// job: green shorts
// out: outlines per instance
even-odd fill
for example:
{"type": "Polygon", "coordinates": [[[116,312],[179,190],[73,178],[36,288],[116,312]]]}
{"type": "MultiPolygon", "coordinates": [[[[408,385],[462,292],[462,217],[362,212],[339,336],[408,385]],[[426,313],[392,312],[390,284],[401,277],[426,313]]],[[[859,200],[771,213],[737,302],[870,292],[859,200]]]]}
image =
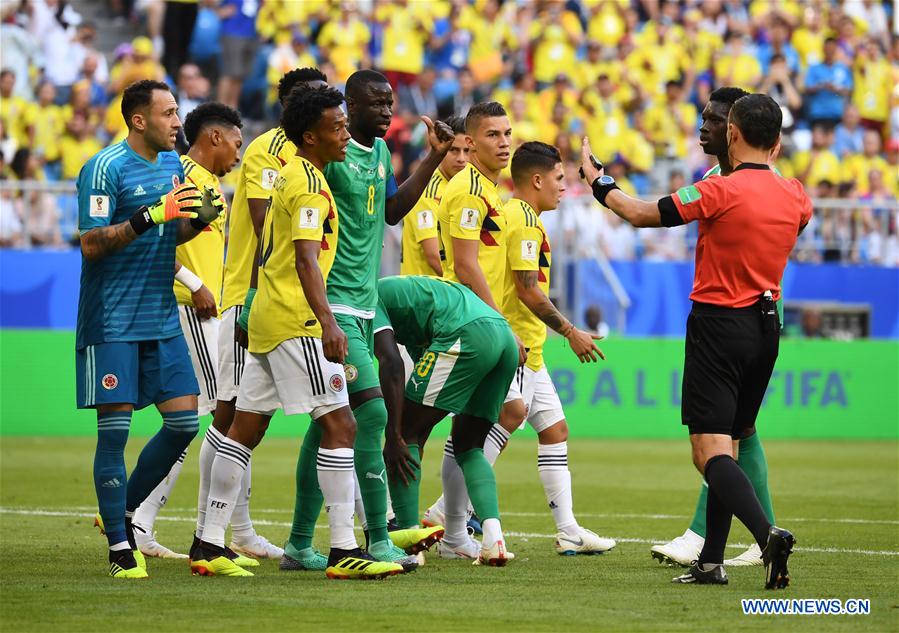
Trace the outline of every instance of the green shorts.
{"type": "Polygon", "coordinates": [[[379,378],[373,362],[373,320],[335,312],[335,319],[338,325],[348,337],[348,352],[344,365],[348,391],[351,395],[370,388],[380,387],[379,378]]]}
{"type": "Polygon", "coordinates": [[[471,415],[496,423],[518,364],[518,350],[512,332],[506,320],[494,318],[481,318],[466,325],[449,336],[436,339],[418,358],[405,391],[406,398],[420,404],[453,413],[471,415]]]}

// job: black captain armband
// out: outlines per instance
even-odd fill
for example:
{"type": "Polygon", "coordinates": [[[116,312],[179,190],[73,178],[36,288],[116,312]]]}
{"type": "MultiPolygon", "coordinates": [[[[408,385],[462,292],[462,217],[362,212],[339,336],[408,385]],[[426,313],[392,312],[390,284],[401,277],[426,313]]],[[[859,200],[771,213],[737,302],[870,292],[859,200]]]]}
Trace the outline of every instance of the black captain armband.
{"type": "Polygon", "coordinates": [[[665,227],[673,227],[685,224],[673,200],[672,196],[669,195],[659,200],[657,204],[660,215],[661,225],[665,227]]]}

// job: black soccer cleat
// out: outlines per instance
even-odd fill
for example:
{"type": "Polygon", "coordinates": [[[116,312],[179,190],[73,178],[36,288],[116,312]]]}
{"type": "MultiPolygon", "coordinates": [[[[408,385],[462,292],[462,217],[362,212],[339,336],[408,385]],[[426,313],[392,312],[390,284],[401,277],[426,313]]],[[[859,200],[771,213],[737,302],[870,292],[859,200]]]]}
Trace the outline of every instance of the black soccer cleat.
{"type": "Polygon", "coordinates": [[[703,570],[699,562],[694,562],[686,573],[672,579],[672,583],[685,584],[703,584],[728,585],[728,578],[723,564],[716,564],[709,570],[703,570]]]}
{"type": "Polygon", "coordinates": [[[768,540],[762,555],[766,570],[766,576],[765,589],[782,589],[787,587],[790,581],[787,562],[795,544],[795,538],[791,532],[775,526],[770,526],[768,540]]]}

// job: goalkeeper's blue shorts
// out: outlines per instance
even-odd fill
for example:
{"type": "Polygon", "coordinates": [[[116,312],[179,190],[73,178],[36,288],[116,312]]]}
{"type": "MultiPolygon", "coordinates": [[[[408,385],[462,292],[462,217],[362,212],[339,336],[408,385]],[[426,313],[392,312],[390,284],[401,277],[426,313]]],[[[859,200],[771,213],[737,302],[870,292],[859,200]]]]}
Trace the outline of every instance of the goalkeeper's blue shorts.
{"type": "Polygon", "coordinates": [[[101,343],[76,350],[76,387],[78,408],[91,408],[106,404],[131,404],[137,409],[185,395],[199,394],[199,387],[193,368],[184,336],[180,334],[172,338],[150,341],[101,343]]]}

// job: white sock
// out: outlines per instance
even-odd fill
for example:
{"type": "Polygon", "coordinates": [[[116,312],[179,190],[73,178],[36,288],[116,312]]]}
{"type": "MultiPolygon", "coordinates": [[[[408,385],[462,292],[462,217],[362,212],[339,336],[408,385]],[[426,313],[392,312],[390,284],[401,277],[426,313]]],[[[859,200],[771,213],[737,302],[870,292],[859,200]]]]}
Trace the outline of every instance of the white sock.
{"type": "Polygon", "coordinates": [[[353,522],[355,487],[354,452],[353,448],[343,448],[333,449],[319,448],[317,459],[317,470],[319,485],[323,494],[330,530],[331,548],[350,550],[358,547],[353,528],[353,522]]]}
{"type": "Polygon", "coordinates": [[[485,440],[484,449],[484,455],[488,462],[493,466],[503,448],[512,435],[499,424],[494,424],[491,428],[485,440]]]}
{"type": "Polygon", "coordinates": [[[578,534],[579,526],[573,513],[571,477],[568,464],[567,441],[555,444],[538,444],[538,473],[544,489],[558,531],[572,535],[578,534]]]}
{"type": "Polygon", "coordinates": [[[466,526],[468,514],[469,498],[463,473],[454,456],[452,438],[448,438],[445,444],[441,473],[442,483],[444,492],[443,499],[445,523],[445,532],[444,539],[448,544],[459,545],[467,542],[468,536],[466,526]]]}
{"type": "Polygon", "coordinates": [[[232,535],[232,539],[239,544],[251,540],[256,534],[249,512],[249,502],[251,491],[251,479],[252,461],[248,462],[241,482],[241,486],[235,507],[231,519],[232,535]]]}
{"type": "Polygon", "coordinates": [[[166,503],[181,471],[186,454],[186,449],[172,467],[169,473],[148,496],[136,510],[132,520],[133,524],[142,528],[143,532],[136,530],[134,538],[143,537],[139,540],[152,539],[153,528],[159,511],[166,503]]]}
{"type": "Polygon", "coordinates": [[[357,476],[354,476],[354,509],[355,515],[358,519],[363,530],[367,530],[367,523],[365,515],[364,506],[360,487],[357,476]]]}
{"type": "Polygon", "coordinates": [[[494,543],[503,539],[502,531],[499,519],[492,518],[490,519],[485,519],[482,523],[483,537],[482,541],[485,547],[488,547],[494,543]]]}
{"type": "Polygon", "coordinates": [[[217,450],[225,436],[209,425],[200,448],[199,457],[199,471],[198,506],[197,524],[195,533],[198,538],[202,537],[205,522],[206,510],[208,499],[212,466],[217,450]]]}
{"type": "Polygon", "coordinates": [[[386,517],[388,520],[388,522],[395,519],[395,513],[392,506],[392,500],[390,496],[389,489],[387,491],[387,508],[386,517]]]}
{"type": "Polygon", "coordinates": [[[109,550],[112,551],[130,550],[130,543],[126,540],[109,546],[109,550]]]}
{"type": "Polygon", "coordinates": [[[252,454],[250,449],[225,436],[218,450],[212,467],[205,521],[201,540],[221,547],[225,545],[225,533],[238,500],[243,476],[252,454]]]}

